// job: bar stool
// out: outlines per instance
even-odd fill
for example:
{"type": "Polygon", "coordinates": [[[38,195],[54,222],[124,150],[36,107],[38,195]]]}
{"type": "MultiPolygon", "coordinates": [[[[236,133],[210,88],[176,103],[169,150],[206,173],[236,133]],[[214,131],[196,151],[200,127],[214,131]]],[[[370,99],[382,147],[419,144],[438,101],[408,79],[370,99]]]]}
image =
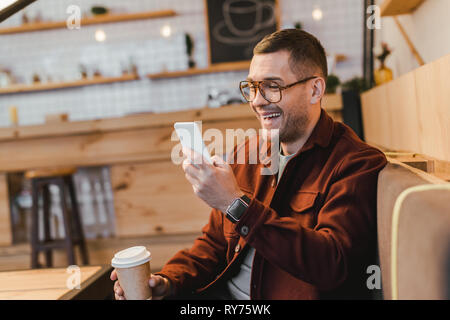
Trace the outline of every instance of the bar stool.
{"type": "Polygon", "coordinates": [[[56,168],[54,169],[48,169],[30,170],[25,173],[26,178],[31,179],[32,189],[32,206],[31,229],[31,268],[39,268],[38,258],[39,252],[45,252],[45,258],[47,267],[52,267],[53,263],[52,254],[52,249],[66,249],[68,265],[75,265],[75,246],[79,246],[82,262],[85,265],[89,263],[88,254],[81,222],[73,179],[73,175],[76,171],[76,168],[56,168]],[[50,231],[50,197],[49,186],[54,184],[59,188],[60,200],[65,235],[65,239],[60,240],[51,238],[50,231]],[[44,238],[42,242],[39,238],[39,201],[40,193],[42,193],[43,205],[43,230],[44,238]],[[68,188],[72,210],[69,211],[66,201],[66,188],[68,188]]]}

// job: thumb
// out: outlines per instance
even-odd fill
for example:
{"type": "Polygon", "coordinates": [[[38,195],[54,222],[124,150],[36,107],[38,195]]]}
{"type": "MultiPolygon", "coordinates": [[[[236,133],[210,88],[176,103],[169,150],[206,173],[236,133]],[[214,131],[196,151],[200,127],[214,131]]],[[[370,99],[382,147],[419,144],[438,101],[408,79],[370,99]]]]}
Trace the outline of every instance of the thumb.
{"type": "Polygon", "coordinates": [[[223,167],[227,165],[227,164],[223,159],[223,158],[217,155],[215,155],[211,157],[211,159],[213,163],[216,167],[223,167]]]}

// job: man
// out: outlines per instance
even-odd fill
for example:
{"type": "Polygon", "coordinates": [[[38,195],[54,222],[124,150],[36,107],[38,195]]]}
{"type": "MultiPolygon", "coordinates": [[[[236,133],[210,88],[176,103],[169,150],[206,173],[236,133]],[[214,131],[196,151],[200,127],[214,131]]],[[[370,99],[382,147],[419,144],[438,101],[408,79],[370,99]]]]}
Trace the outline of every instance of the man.
{"type": "MultiPolygon", "coordinates": [[[[302,30],[289,29],[276,32],[266,37],[256,45],[247,80],[240,83],[242,95],[248,100],[263,129],[279,129],[280,153],[279,170],[272,175],[261,175],[264,164],[228,164],[216,156],[213,164],[204,163],[194,165],[189,157],[183,163],[183,169],[196,195],[213,208],[208,224],[203,228],[203,235],[197,239],[191,249],[178,252],[162,269],[149,280],[155,298],[182,297],[193,293],[211,297],[242,299],[283,299],[368,298],[366,268],[374,262],[376,239],[376,193],[378,172],[387,164],[383,153],[361,141],[348,126],[333,121],[321,107],[321,100],[324,94],[327,72],[327,63],[324,49],[316,38],[302,30]]],[[[235,149],[233,157],[244,151],[247,160],[250,151],[248,138],[245,144],[235,149]]],[[[123,299],[123,291],[116,280],[115,287],[116,299],[123,299]]],[[[115,280],[116,275],[114,271],[110,279],[115,280]]]]}

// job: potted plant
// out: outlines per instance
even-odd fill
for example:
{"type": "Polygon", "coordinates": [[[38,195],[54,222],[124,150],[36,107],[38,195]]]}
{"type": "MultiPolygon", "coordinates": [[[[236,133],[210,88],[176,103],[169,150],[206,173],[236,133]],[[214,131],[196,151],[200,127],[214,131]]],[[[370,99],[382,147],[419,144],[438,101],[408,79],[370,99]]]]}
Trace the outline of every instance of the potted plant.
{"type": "Polygon", "coordinates": [[[196,64],[192,57],[194,46],[194,44],[191,36],[187,33],[185,34],[186,52],[188,56],[188,64],[189,68],[194,68],[196,64]]]}
{"type": "Polygon", "coordinates": [[[93,6],[91,9],[91,11],[94,16],[106,14],[108,13],[108,9],[106,7],[100,6],[93,6]]]}
{"type": "Polygon", "coordinates": [[[335,94],[338,86],[341,84],[339,77],[333,74],[329,74],[331,75],[328,75],[326,83],[326,94],[335,94]]]}
{"type": "Polygon", "coordinates": [[[342,89],[345,91],[351,90],[359,94],[370,89],[369,85],[367,83],[363,78],[359,77],[355,77],[347,81],[342,84],[342,89]]]}

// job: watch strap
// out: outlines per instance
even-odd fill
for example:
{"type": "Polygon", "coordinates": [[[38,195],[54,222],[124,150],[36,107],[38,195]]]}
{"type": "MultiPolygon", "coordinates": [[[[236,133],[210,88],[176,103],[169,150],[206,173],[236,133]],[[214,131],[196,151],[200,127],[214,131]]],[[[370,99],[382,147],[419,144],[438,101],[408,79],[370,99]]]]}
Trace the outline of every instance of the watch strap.
{"type": "Polygon", "coordinates": [[[247,205],[248,206],[250,205],[251,199],[245,195],[241,196],[240,199],[242,199],[247,205]]]}

